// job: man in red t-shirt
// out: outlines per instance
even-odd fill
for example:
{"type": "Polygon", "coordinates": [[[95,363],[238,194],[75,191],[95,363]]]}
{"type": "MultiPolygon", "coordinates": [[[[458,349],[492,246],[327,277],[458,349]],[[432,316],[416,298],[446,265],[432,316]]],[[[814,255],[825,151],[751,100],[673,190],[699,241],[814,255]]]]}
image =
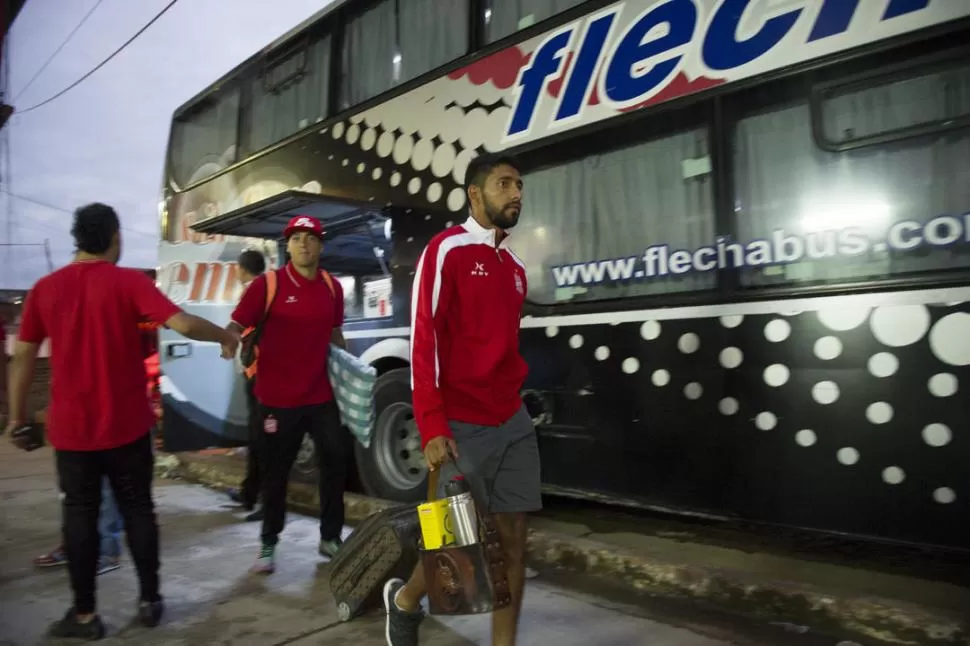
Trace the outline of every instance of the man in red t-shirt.
{"type": "Polygon", "coordinates": [[[262,490],[263,501],[262,548],[253,567],[253,572],[270,573],[275,570],[275,548],[285,521],[286,497],[289,475],[305,435],[309,434],[314,443],[319,469],[321,554],[332,558],[340,547],[344,515],[343,497],[351,448],[349,433],[343,428],[328,375],[327,364],[331,343],[345,348],[342,332],[344,301],[341,283],[319,269],[323,232],[320,222],[312,217],[298,216],[291,219],[284,231],[290,261],[282,268],[259,276],[249,286],[231,317],[230,328],[237,332],[256,326],[263,320],[267,293],[267,274],[275,275],[277,290],[258,337],[258,357],[254,393],[259,404],[262,429],[259,454],[264,463],[262,490]]]}
{"type": "Polygon", "coordinates": [[[72,231],[78,251],[72,263],[40,279],[27,296],[10,373],[8,431],[18,428],[28,419],[26,403],[40,344],[50,338],[50,402],[46,421],[48,442],[53,446],[63,499],[64,535],[75,605],[50,628],[53,637],[100,639],[106,630],[96,612],[94,579],[99,555],[98,519],[103,477],[108,477],[123,518],[140,585],[139,619],[144,626],[157,626],[163,612],[158,579],[159,561],[158,531],[152,496],[153,458],[150,434],[155,418],[147,397],[139,321],[144,318],[165,326],[193,340],[221,343],[223,357],[231,359],[238,346],[238,336],[203,319],[183,312],[157,289],[149,277],[138,271],[116,266],[121,254],[120,223],[114,209],[102,204],[92,204],[76,210],[72,231]]]}

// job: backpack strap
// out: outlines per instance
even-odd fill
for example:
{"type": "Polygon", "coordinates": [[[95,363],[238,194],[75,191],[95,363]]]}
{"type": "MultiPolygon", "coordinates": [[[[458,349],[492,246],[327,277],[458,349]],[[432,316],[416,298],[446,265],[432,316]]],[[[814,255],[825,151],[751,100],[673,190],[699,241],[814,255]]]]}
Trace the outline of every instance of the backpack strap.
{"type": "Polygon", "coordinates": [[[268,316],[270,308],[277,292],[277,270],[272,270],[266,273],[266,283],[267,287],[266,292],[266,298],[264,312],[262,320],[260,322],[261,325],[268,316]]]}
{"type": "Polygon", "coordinates": [[[335,289],[333,283],[331,275],[324,269],[320,269],[320,273],[322,277],[326,283],[333,297],[336,297],[335,289]]]}
{"type": "Polygon", "coordinates": [[[258,345],[261,334],[277,292],[278,284],[278,278],[276,269],[266,272],[266,293],[264,310],[263,315],[255,327],[248,330],[248,334],[244,333],[244,336],[252,335],[252,345],[254,358],[251,364],[244,369],[244,373],[247,379],[252,379],[255,375],[257,371],[258,357],[258,345]]]}

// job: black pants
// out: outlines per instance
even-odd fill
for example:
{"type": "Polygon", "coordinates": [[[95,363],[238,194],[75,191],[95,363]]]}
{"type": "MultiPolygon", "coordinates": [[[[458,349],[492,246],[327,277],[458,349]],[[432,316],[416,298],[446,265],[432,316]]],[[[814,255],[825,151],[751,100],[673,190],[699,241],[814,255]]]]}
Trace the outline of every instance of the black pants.
{"type": "Polygon", "coordinates": [[[339,536],[344,524],[344,493],[351,448],[349,432],[341,425],[338,409],[335,402],[331,401],[324,404],[284,409],[261,406],[263,427],[260,457],[265,463],[263,486],[262,490],[264,517],[262,528],[262,542],[267,545],[275,545],[285,523],[287,488],[290,474],[305,434],[309,434],[314,444],[319,472],[320,530],[322,540],[330,540],[339,536]],[[271,415],[276,421],[276,432],[266,432],[265,420],[271,415]]]}
{"type": "Polygon", "coordinates": [[[146,431],[145,435],[132,443],[112,449],[99,451],[56,451],[56,460],[60,487],[65,496],[62,507],[65,546],[71,583],[74,594],[74,608],[79,615],[95,612],[95,578],[100,549],[98,520],[101,501],[102,477],[106,475],[114,492],[119,510],[124,520],[128,545],[136,567],[140,584],[140,600],[153,602],[159,600],[159,538],[152,494],[154,460],[150,434],[146,431]]]}
{"type": "Polygon", "coordinates": [[[258,402],[254,396],[252,380],[247,380],[246,389],[248,410],[249,444],[247,452],[247,468],[246,475],[241,487],[241,499],[246,506],[255,506],[261,489],[263,464],[259,457],[261,447],[260,438],[262,431],[262,421],[258,402]]]}

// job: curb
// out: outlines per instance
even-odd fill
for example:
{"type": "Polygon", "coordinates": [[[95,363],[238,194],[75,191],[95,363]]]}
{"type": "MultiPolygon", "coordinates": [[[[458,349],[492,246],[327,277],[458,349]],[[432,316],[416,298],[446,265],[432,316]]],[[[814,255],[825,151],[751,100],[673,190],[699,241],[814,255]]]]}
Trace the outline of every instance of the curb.
{"type": "MultiPolygon", "coordinates": [[[[854,597],[842,596],[802,584],[776,579],[757,578],[742,571],[721,569],[667,560],[662,557],[638,553],[613,545],[544,530],[530,529],[528,539],[528,564],[538,569],[556,570],[579,575],[621,592],[654,598],[678,600],[715,607],[719,610],[767,621],[809,625],[832,634],[848,634],[885,643],[930,646],[967,644],[970,628],[964,616],[879,597],[854,597]]],[[[244,475],[244,466],[185,455],[178,456],[179,468],[167,470],[167,477],[182,477],[189,481],[222,490],[238,486],[244,475]]],[[[400,504],[347,492],[345,496],[345,511],[348,524],[356,524],[375,513],[400,504]]],[[[316,515],[319,509],[319,497],[316,485],[291,480],[288,495],[289,508],[300,513],[316,515]]]]}

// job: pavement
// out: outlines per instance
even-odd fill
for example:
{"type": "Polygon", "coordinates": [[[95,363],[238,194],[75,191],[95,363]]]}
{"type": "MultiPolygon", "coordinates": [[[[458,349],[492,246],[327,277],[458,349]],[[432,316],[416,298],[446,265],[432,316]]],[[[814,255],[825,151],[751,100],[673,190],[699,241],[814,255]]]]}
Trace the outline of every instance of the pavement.
{"type": "MultiPolygon", "coordinates": [[[[149,630],[133,622],[137,590],[133,565],[126,555],[122,568],[98,577],[99,610],[109,630],[105,643],[171,646],[223,644],[228,645],[383,644],[383,614],[377,610],[344,624],[339,621],[329,588],[327,560],[317,555],[317,522],[291,512],[279,547],[280,559],[277,572],[269,577],[247,574],[258,547],[259,524],[242,522],[243,513],[220,493],[199,485],[157,478],[155,492],[161,535],[162,557],[162,590],[168,610],[160,626],[149,630]]],[[[56,545],[60,537],[60,512],[51,451],[46,448],[27,454],[15,450],[3,437],[0,446],[0,646],[54,643],[43,636],[49,623],[60,617],[71,603],[66,569],[36,570],[30,560],[56,545]]],[[[683,617],[673,619],[655,616],[637,605],[623,604],[548,581],[528,582],[519,643],[525,645],[584,646],[588,644],[674,646],[725,646],[729,644],[778,644],[778,640],[750,637],[729,626],[683,617]]],[[[461,646],[490,643],[488,616],[429,618],[422,628],[422,646],[461,646]]],[[[157,465],[163,473],[171,462],[163,457],[157,465]]]]}
{"type": "MultiPolygon", "coordinates": [[[[807,633],[860,643],[931,645],[970,644],[970,591],[965,560],[942,565],[931,573],[914,567],[878,568],[866,562],[866,553],[879,551],[872,544],[862,546],[851,558],[833,561],[766,547],[752,540],[749,544],[703,541],[696,532],[647,531],[631,522],[620,528],[604,526],[602,510],[582,515],[544,514],[530,520],[529,563],[547,578],[559,574],[581,578],[583,586],[634,598],[639,606],[660,600],[685,603],[807,633]]],[[[183,454],[166,458],[173,474],[217,488],[237,486],[244,474],[243,458],[214,451],[210,454],[183,454]]],[[[348,522],[355,523],[393,503],[353,494],[346,494],[348,522]]],[[[291,508],[310,514],[320,507],[315,485],[291,482],[289,497],[291,508]]],[[[901,559],[916,562],[918,557],[904,553],[901,559]]]]}

